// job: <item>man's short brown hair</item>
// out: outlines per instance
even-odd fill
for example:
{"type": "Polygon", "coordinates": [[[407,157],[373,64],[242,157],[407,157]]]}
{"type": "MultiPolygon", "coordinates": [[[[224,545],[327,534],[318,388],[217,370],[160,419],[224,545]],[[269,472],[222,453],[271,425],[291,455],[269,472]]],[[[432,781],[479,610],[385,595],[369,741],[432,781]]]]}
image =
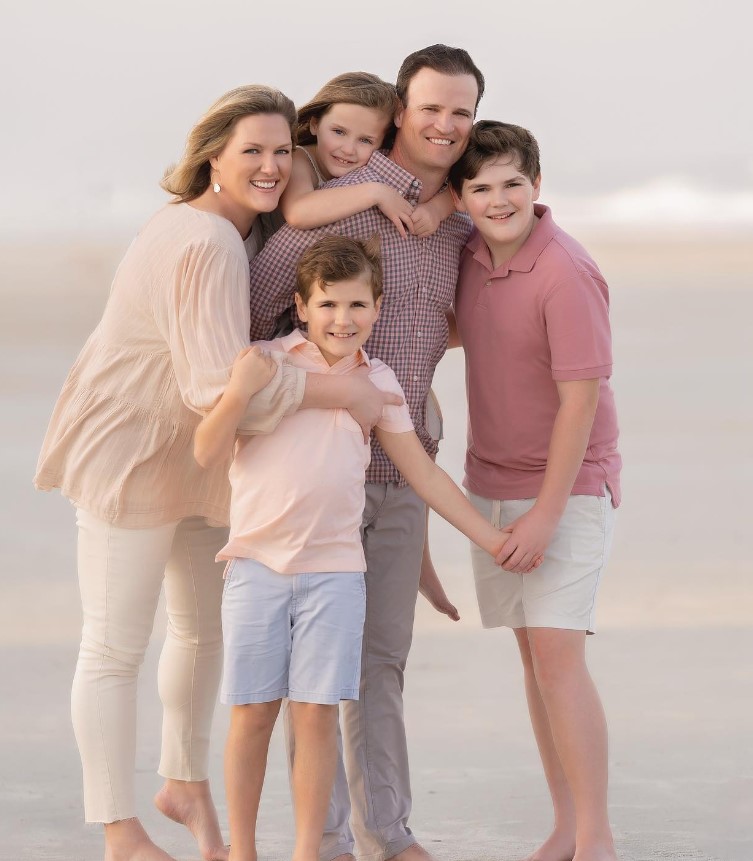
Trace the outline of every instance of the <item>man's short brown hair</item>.
{"type": "Polygon", "coordinates": [[[396,83],[397,94],[404,107],[407,103],[407,92],[411,80],[422,68],[430,68],[441,74],[456,76],[469,74],[473,76],[477,82],[478,92],[476,103],[476,108],[485,90],[484,76],[475,64],[466,50],[441,44],[435,44],[412,53],[405,58],[398,72],[396,83]]]}
{"type": "Polygon", "coordinates": [[[474,124],[466,150],[459,160],[450,168],[449,180],[456,193],[461,195],[463,182],[475,178],[486,163],[501,156],[512,156],[518,169],[534,184],[540,173],[540,157],[538,143],[530,131],[517,125],[487,120],[481,120],[474,124]]]}
{"type": "Polygon", "coordinates": [[[339,235],[328,235],[318,240],[303,253],[298,262],[296,273],[296,290],[305,304],[309,301],[313,286],[317,284],[326,292],[327,285],[364,276],[370,285],[375,303],[382,294],[383,282],[379,235],[375,234],[366,242],[339,235]]]}

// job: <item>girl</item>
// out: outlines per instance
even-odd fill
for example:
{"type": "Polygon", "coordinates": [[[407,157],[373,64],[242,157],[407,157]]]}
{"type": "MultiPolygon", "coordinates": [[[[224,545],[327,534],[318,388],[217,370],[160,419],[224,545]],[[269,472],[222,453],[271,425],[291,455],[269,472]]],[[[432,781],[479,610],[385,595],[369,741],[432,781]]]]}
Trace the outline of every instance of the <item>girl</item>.
{"type": "Polygon", "coordinates": [[[306,104],[299,109],[297,129],[298,148],[294,154],[292,176],[280,202],[282,214],[290,225],[299,229],[308,229],[329,224],[377,205],[404,238],[407,231],[419,236],[428,236],[435,232],[440,222],[455,210],[450,193],[446,191],[414,209],[395,189],[378,182],[322,189],[324,183],[365,165],[375,150],[390,147],[394,133],[393,119],[399,103],[394,86],[369,73],[352,71],[333,78],[306,104]]]}

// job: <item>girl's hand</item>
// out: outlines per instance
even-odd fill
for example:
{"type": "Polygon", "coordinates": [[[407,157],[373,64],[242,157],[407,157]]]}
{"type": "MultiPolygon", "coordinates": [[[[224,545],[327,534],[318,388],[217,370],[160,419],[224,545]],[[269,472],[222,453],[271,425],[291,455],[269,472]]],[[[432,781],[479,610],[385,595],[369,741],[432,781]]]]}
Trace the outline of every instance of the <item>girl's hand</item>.
{"type": "Polygon", "coordinates": [[[230,381],[226,389],[246,400],[265,387],[273,378],[277,370],[277,363],[258,345],[242,349],[233,363],[230,381]]]}
{"type": "Polygon", "coordinates": [[[376,204],[382,212],[395,226],[403,238],[407,237],[406,227],[408,232],[414,233],[412,217],[414,210],[411,204],[406,201],[396,190],[383,183],[375,183],[379,186],[376,192],[376,204]]]}
{"type": "Polygon", "coordinates": [[[413,233],[420,237],[425,237],[434,234],[438,228],[441,222],[441,218],[431,207],[426,204],[419,204],[413,211],[412,215],[413,233]]]}
{"type": "Polygon", "coordinates": [[[540,565],[543,560],[543,555],[556,529],[559,518],[536,509],[536,505],[530,510],[503,528],[503,532],[510,536],[494,560],[505,570],[515,573],[528,573],[540,565]]]}

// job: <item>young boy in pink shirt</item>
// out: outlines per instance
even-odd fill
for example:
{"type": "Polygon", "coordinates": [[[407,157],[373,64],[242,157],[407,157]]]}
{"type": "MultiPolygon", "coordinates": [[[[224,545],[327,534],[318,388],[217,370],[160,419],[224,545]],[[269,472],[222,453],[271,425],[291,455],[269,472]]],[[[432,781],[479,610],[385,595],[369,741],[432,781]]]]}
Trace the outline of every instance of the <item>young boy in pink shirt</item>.
{"type": "Polygon", "coordinates": [[[471,551],[481,618],[485,627],[509,626],[514,630],[523,663],[530,716],[554,807],[554,831],[527,861],[612,861],[616,858],[607,811],[607,730],[601,703],[585,663],[585,635],[594,631],[593,611],[598,582],[610,550],[615,510],[620,500],[617,419],[609,379],[612,369],[607,284],[585,249],[555,225],[549,208],[536,204],[541,182],[538,145],[531,134],[518,126],[483,120],[475,125],[466,152],[449,172],[458,207],[469,214],[476,228],[462,253],[455,307],[458,334],[466,353],[469,418],[469,442],[465,483],[474,506],[493,524],[510,534],[500,571],[476,546],[471,551]],[[532,573],[527,573],[531,560],[542,554],[545,561],[532,573]]]}
{"type": "MultiPolygon", "coordinates": [[[[272,434],[239,438],[230,475],[232,488],[230,539],[217,558],[229,559],[222,608],[225,655],[222,700],[232,706],[225,765],[232,861],[256,861],[255,828],[270,736],[283,698],[288,697],[296,747],[291,779],[296,823],[295,861],[317,861],[337,764],[336,730],[339,701],[359,698],[360,660],[365,611],[364,556],[360,530],[365,498],[364,478],[371,451],[360,427],[346,410],[306,409],[285,417],[272,434]]],[[[238,356],[225,394],[195,432],[195,458],[205,466],[226,455],[249,397],[266,385],[276,367],[265,351],[283,351],[294,365],[319,373],[342,374],[365,372],[376,387],[403,395],[393,371],[379,360],[370,360],[362,348],[379,313],[383,281],[377,241],[368,243],[330,234],[309,247],[298,262],[295,300],[299,316],[307,325],[307,335],[298,330],[282,338],[258,344],[238,356]]],[[[452,480],[429,458],[414,431],[407,406],[386,406],[374,432],[392,461],[422,499],[494,557],[508,539],[475,510],[452,480]]]]}

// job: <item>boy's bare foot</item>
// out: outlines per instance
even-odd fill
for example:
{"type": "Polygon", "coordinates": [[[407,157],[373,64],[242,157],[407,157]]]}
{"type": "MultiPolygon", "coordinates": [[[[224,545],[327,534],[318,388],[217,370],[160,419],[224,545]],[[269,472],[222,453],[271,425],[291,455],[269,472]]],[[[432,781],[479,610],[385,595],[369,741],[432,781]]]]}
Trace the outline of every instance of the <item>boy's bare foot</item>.
{"type": "Polygon", "coordinates": [[[387,861],[435,861],[434,857],[418,843],[414,843],[401,852],[387,861]]]}
{"type": "Polygon", "coordinates": [[[137,818],[133,818],[105,824],[105,846],[104,861],[174,861],[173,858],[153,843],[137,818]]]}
{"type": "Polygon", "coordinates": [[[522,861],[573,861],[575,854],[575,840],[573,834],[560,832],[555,829],[545,842],[522,861]]]}
{"type": "Polygon", "coordinates": [[[617,861],[617,856],[612,842],[611,842],[579,849],[573,857],[573,861],[617,861]]]}
{"type": "Polygon", "coordinates": [[[192,833],[198,844],[203,861],[229,861],[229,849],[223,840],[215,807],[213,803],[208,780],[191,782],[168,779],[154,798],[155,806],[166,816],[176,822],[185,826],[192,833]]]}

